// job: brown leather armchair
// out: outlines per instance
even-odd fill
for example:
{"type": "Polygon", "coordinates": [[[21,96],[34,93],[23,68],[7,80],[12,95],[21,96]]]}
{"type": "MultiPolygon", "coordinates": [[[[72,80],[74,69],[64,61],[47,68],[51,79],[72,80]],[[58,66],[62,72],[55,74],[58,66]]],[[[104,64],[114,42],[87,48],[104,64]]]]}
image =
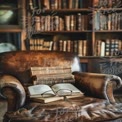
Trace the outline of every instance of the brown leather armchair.
{"type": "Polygon", "coordinates": [[[61,52],[39,51],[15,51],[13,52],[9,52],[1,53],[0,56],[0,102],[4,104],[7,100],[7,112],[5,113],[3,121],[6,122],[94,122],[99,121],[103,122],[104,121],[121,120],[122,116],[122,103],[116,103],[113,93],[113,90],[120,87],[122,84],[120,77],[113,75],[104,74],[90,73],[85,73],[81,72],[79,60],[77,55],[71,53],[61,52]],[[71,67],[72,72],[71,72],[74,76],[75,81],[74,83],[84,94],[83,98],[78,98],[70,99],[66,101],[62,100],[48,103],[49,104],[44,104],[31,101],[30,100],[27,95],[27,87],[32,84],[30,75],[29,70],[31,66],[50,67],[55,67],[59,66],[64,67],[71,67]]]}

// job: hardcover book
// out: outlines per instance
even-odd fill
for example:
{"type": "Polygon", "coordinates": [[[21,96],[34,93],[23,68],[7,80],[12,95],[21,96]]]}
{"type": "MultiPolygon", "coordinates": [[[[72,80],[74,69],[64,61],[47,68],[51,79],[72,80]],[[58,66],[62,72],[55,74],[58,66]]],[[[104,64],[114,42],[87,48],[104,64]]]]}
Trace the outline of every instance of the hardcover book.
{"type": "Polygon", "coordinates": [[[61,99],[65,98],[63,97],[71,98],[83,96],[83,93],[77,88],[72,84],[68,83],[57,83],[59,84],[55,84],[52,86],[47,85],[43,84],[31,86],[28,87],[29,94],[30,98],[32,98],[33,101],[35,97],[36,99],[35,99],[36,101],[38,97],[38,101],[39,99],[41,103],[42,101],[43,103],[55,101],[61,99]]]}

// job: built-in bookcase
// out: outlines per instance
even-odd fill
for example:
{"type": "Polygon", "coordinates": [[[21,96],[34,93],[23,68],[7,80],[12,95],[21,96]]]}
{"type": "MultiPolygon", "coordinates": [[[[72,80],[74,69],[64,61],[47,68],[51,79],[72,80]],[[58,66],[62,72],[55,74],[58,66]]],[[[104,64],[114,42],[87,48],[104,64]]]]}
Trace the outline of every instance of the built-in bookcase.
{"type": "Polygon", "coordinates": [[[93,49],[93,56],[116,56],[118,51],[121,50],[122,50],[122,38],[121,34],[122,30],[122,1],[120,0],[94,0],[93,5],[94,9],[93,12],[94,16],[93,27],[93,32],[92,37],[93,35],[93,41],[92,43],[94,48],[93,49]]]}
{"type": "Polygon", "coordinates": [[[91,55],[90,52],[91,54],[90,48],[88,48],[91,42],[90,42],[92,34],[92,21],[91,23],[92,12],[93,11],[89,9],[92,7],[92,1],[90,0],[85,1],[81,0],[28,0],[28,16],[29,20],[28,25],[28,45],[30,50],[43,50],[47,49],[52,50],[56,50],[68,52],[74,52],[78,54],[80,56],[86,56],[91,55]]]}
{"type": "Polygon", "coordinates": [[[80,0],[28,0],[27,3],[28,3],[27,8],[28,24],[27,35],[28,33],[27,40],[27,44],[28,48],[26,49],[35,50],[43,50],[47,49],[52,50],[57,50],[61,51],[74,52],[78,54],[80,58],[85,57],[91,56],[104,57],[115,56],[117,55],[117,51],[122,50],[122,38],[121,34],[122,30],[122,13],[121,15],[122,7],[122,1],[120,0],[86,0],[88,1],[80,0]]]}

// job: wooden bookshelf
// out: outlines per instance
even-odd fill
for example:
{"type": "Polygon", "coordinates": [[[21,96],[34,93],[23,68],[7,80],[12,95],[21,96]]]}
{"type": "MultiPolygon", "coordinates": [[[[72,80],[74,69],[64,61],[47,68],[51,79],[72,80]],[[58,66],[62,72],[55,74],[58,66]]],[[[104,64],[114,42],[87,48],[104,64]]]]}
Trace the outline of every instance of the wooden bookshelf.
{"type": "MultiPolygon", "coordinates": [[[[122,7],[122,1],[120,0],[107,0],[102,2],[102,0],[89,0],[85,1],[81,0],[54,0],[51,2],[48,0],[39,1],[33,0],[26,0],[27,4],[27,12],[28,22],[27,39],[28,45],[27,49],[29,49],[30,38],[31,39],[44,39],[44,41],[53,41],[58,46],[57,48],[53,48],[53,46],[51,49],[63,51],[62,50],[65,51],[70,51],[66,49],[73,48],[72,45],[78,49],[72,49],[74,50],[70,52],[74,52],[78,54],[80,58],[86,57],[103,57],[116,56],[116,51],[121,50],[122,48],[122,38],[121,34],[122,30],[122,18],[121,20],[122,13],[121,15],[122,7]],[[106,44],[106,40],[110,40],[109,47],[109,53],[106,52],[106,44]],[[79,46],[81,40],[86,42],[86,44],[82,46],[79,46]],[[67,42],[70,40],[73,44],[69,45],[72,47],[67,47],[67,42]],[[81,53],[85,50],[85,55],[81,53]],[[79,43],[76,45],[75,41],[79,43]],[[98,42],[100,42],[99,44],[98,46],[98,42]]],[[[54,46],[55,44],[51,45],[54,46]]]]}
{"type": "Polygon", "coordinates": [[[10,1],[8,0],[1,0],[0,7],[0,39],[1,37],[0,43],[10,43],[15,44],[16,48],[20,50],[24,48],[22,46],[22,41],[25,39],[24,34],[26,16],[25,12],[26,14],[26,4],[25,0],[19,0],[21,1],[15,0],[10,1]]]}
{"type": "MultiPolygon", "coordinates": [[[[78,48],[80,48],[79,44],[78,46],[79,40],[85,41],[87,41],[84,43],[88,43],[90,42],[90,38],[88,38],[92,36],[92,28],[91,23],[88,22],[88,18],[90,21],[92,13],[92,10],[89,8],[92,7],[92,1],[90,0],[85,1],[79,0],[68,0],[70,1],[64,0],[55,0],[51,3],[49,0],[45,0],[42,2],[33,0],[29,0],[27,1],[28,5],[27,7],[28,9],[28,16],[30,25],[27,27],[33,27],[28,29],[30,31],[26,32],[29,34],[32,33],[30,38],[30,35],[26,37],[29,37],[28,42],[28,46],[33,44],[29,41],[41,39],[44,39],[44,41],[53,41],[52,50],[58,50],[63,51],[74,52],[78,54],[78,55],[82,55],[83,54],[79,54],[78,48]],[[31,22],[33,18],[34,17],[35,17],[35,21],[33,22],[31,22]],[[50,39],[46,39],[49,38],[46,36],[49,36],[50,39]],[[44,21],[42,19],[43,17],[44,21]],[[88,2],[87,4],[85,3],[88,2]],[[59,47],[54,47],[57,46],[59,47]]],[[[86,49],[86,47],[84,48],[85,54],[86,56],[86,54],[90,55],[86,49]]],[[[36,43],[35,46],[37,46],[36,43]]],[[[84,44],[85,46],[87,45],[85,44],[84,44]]],[[[39,48],[34,48],[37,49],[39,48]]]]}

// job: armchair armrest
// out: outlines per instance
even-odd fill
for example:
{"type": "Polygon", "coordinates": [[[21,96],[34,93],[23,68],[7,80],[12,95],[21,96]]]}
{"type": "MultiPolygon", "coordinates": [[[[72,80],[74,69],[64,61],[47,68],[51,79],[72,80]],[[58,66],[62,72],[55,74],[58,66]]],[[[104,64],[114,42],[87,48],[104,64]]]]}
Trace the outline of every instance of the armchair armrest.
{"type": "Polygon", "coordinates": [[[8,102],[8,110],[10,111],[18,108],[24,105],[26,97],[26,94],[24,89],[20,82],[14,77],[9,75],[4,75],[0,77],[0,97],[7,100],[8,102]]]}
{"type": "Polygon", "coordinates": [[[76,83],[83,92],[88,95],[92,95],[94,97],[103,98],[107,100],[111,103],[115,103],[114,95],[113,94],[113,90],[119,88],[121,85],[122,87],[122,82],[121,78],[115,75],[104,74],[92,73],[85,73],[79,72],[75,72],[73,73],[76,81],[76,83]]]}

